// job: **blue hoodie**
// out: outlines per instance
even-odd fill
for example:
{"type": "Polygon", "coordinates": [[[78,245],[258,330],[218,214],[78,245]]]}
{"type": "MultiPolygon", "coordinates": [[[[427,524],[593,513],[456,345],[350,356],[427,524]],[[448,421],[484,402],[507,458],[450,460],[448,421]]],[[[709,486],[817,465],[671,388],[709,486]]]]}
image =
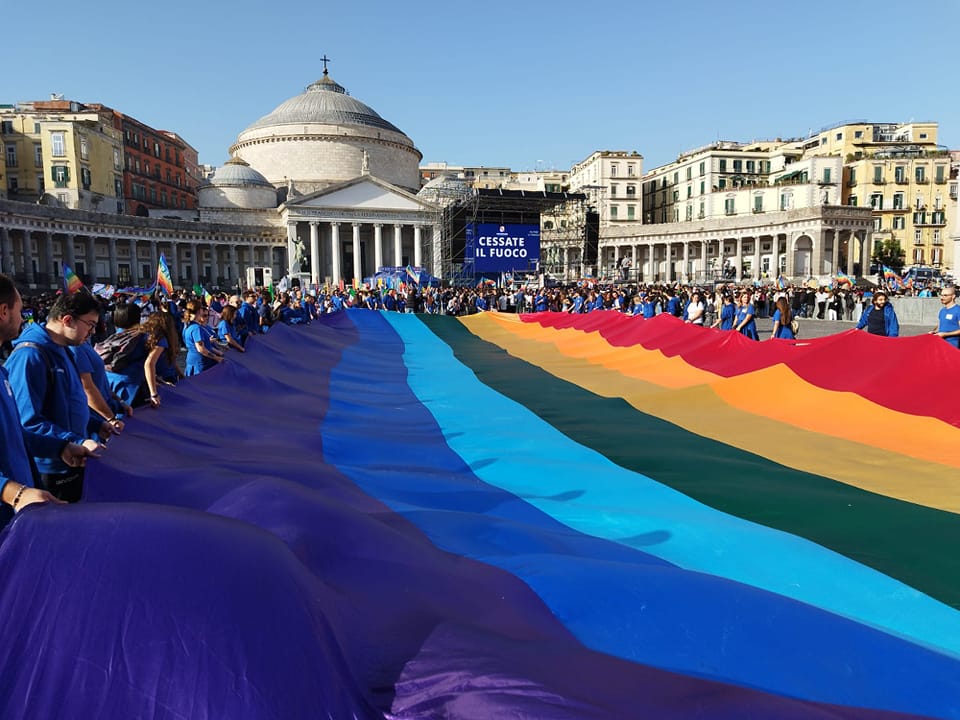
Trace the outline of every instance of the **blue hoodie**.
{"type": "MultiPolygon", "coordinates": [[[[887,337],[898,337],[899,333],[899,326],[897,317],[893,308],[888,301],[884,306],[884,319],[885,333],[887,337]]],[[[863,312],[859,321],[856,327],[858,329],[862,329],[867,326],[870,314],[874,307],[871,303],[863,312]]]]}
{"type": "MultiPolygon", "coordinates": [[[[66,442],[80,443],[94,435],[99,421],[92,421],[86,397],[74,359],[66,347],[59,346],[51,340],[43,325],[31,323],[13,343],[14,349],[5,365],[24,429],[29,433],[40,435],[66,442]],[[50,378],[47,362],[36,347],[17,348],[24,342],[34,343],[45,350],[53,369],[54,385],[48,395],[48,386],[50,378]]],[[[39,472],[49,474],[64,473],[71,470],[56,456],[33,455],[39,472]]]]}

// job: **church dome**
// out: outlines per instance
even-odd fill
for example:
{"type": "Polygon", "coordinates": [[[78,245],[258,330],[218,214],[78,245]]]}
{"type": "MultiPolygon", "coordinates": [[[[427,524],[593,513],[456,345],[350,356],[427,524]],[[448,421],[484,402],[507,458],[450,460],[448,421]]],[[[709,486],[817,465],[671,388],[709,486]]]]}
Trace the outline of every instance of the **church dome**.
{"type": "Polygon", "coordinates": [[[229,186],[258,185],[273,188],[272,184],[260,173],[251,167],[242,159],[234,157],[227,161],[217,169],[214,175],[206,184],[218,186],[229,186]]]}
{"type": "Polygon", "coordinates": [[[367,105],[353,97],[324,70],[322,78],[306,87],[303,93],[287,100],[241,132],[229,152],[253,166],[276,188],[285,187],[291,180],[302,194],[309,194],[366,174],[415,193],[420,186],[419,163],[423,156],[409,137],[367,105]]]}
{"type": "Polygon", "coordinates": [[[239,208],[258,209],[273,208],[277,206],[277,195],[276,188],[259,172],[242,159],[234,157],[217,169],[212,178],[198,187],[198,204],[203,208],[239,208]]]}
{"type": "Polygon", "coordinates": [[[306,87],[303,93],[285,101],[270,113],[249,126],[245,132],[259,128],[291,124],[316,123],[335,125],[358,125],[387,130],[402,134],[398,128],[384,119],[372,108],[349,95],[345,89],[325,74],[322,78],[306,87]]]}

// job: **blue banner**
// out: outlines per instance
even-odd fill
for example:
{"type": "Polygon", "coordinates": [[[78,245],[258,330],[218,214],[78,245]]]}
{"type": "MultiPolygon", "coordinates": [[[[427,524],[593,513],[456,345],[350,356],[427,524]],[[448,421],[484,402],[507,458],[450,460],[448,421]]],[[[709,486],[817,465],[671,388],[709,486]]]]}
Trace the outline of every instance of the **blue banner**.
{"type": "Polygon", "coordinates": [[[466,227],[466,237],[465,258],[468,265],[473,260],[474,272],[508,272],[516,270],[537,270],[540,253],[540,225],[513,224],[503,225],[484,223],[469,223],[466,227]]]}

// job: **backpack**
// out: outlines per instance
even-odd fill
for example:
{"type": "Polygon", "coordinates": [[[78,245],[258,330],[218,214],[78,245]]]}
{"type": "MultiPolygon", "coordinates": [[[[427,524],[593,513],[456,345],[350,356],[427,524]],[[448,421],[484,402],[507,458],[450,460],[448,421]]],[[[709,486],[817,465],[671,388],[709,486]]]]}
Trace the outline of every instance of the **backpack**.
{"type": "Polygon", "coordinates": [[[95,350],[103,361],[107,371],[118,373],[123,371],[142,355],[142,335],[137,328],[131,328],[115,334],[95,345],[95,350]]]}

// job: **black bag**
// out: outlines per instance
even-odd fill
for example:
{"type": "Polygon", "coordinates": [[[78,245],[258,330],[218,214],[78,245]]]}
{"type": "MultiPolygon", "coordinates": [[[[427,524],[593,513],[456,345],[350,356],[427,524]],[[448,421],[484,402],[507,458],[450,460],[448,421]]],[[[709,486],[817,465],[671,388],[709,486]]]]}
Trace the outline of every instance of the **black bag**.
{"type": "Polygon", "coordinates": [[[144,336],[140,333],[138,328],[131,328],[111,336],[96,345],[95,349],[103,361],[108,372],[121,372],[138,359],[145,359],[142,351],[144,336]]]}

